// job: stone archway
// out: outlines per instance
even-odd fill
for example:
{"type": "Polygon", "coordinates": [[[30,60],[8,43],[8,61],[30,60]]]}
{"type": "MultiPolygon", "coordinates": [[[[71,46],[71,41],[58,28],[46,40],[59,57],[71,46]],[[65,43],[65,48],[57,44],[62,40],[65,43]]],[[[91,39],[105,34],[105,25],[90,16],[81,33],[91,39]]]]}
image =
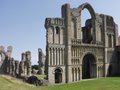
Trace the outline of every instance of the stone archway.
{"type": "Polygon", "coordinates": [[[84,56],[82,63],[82,79],[86,79],[93,78],[97,77],[97,70],[96,61],[94,55],[90,54],[88,54],[84,56]]]}
{"type": "Polygon", "coordinates": [[[85,3],[81,5],[78,7],[78,11],[80,14],[80,19],[81,17],[80,21],[82,19],[81,16],[81,12],[85,9],[87,9],[91,16],[91,18],[87,19],[85,22],[85,26],[83,27],[81,27],[82,33],[82,42],[85,43],[90,43],[94,41],[95,37],[95,27],[94,29],[95,23],[95,12],[91,5],[89,3],[85,3]]]}
{"type": "Polygon", "coordinates": [[[58,69],[55,69],[55,83],[62,83],[62,70],[60,68],[56,68],[58,69]]]}
{"type": "Polygon", "coordinates": [[[95,20],[96,15],[95,17],[95,12],[91,5],[88,3],[84,3],[78,7],[78,11],[81,15],[81,11],[86,8],[90,13],[93,20],[94,18],[95,20]]]}
{"type": "Polygon", "coordinates": [[[84,3],[77,8],[72,11],[73,16],[78,24],[79,25],[77,26],[75,27],[80,28],[78,26],[80,26],[81,29],[80,34],[80,38],[81,38],[83,43],[90,43],[88,44],[92,43],[96,43],[96,37],[95,24],[96,14],[94,10],[90,4],[88,3],[84,3]],[[89,14],[90,14],[91,18],[88,18],[85,22],[85,26],[83,27],[81,27],[83,25],[80,23],[84,23],[81,21],[82,17],[81,16],[82,12],[84,9],[88,10],[89,14]]]}

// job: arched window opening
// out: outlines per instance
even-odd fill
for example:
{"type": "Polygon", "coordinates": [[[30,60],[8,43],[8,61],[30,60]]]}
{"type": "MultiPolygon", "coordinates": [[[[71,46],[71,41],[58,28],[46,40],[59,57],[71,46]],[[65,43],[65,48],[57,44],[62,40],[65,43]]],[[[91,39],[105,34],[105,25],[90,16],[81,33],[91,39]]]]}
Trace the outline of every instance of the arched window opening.
{"type": "Polygon", "coordinates": [[[81,27],[84,27],[86,25],[86,21],[89,19],[91,19],[91,16],[88,10],[87,9],[83,9],[81,12],[81,27]]]}
{"type": "Polygon", "coordinates": [[[87,9],[85,9],[81,11],[81,25],[82,31],[81,36],[83,43],[90,43],[92,40],[91,29],[92,31],[92,17],[90,13],[87,9]]]}
{"type": "Polygon", "coordinates": [[[112,47],[112,35],[110,34],[108,34],[108,47],[112,47]]]}
{"type": "Polygon", "coordinates": [[[56,30],[56,34],[59,34],[60,29],[57,25],[56,30]]]}

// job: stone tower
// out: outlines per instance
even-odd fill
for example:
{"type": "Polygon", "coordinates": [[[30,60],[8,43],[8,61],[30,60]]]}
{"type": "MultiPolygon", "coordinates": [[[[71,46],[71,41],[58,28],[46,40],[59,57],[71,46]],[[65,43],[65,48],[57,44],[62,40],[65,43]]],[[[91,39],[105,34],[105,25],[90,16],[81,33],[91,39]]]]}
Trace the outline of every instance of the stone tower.
{"type": "Polygon", "coordinates": [[[50,81],[54,81],[52,83],[57,82],[55,83],[60,82],[64,82],[65,84],[65,59],[64,61],[65,56],[64,58],[65,52],[65,34],[64,36],[65,32],[64,19],[62,18],[47,18],[45,24],[46,22],[45,26],[47,30],[47,38],[46,36],[47,45],[46,52],[47,50],[46,55],[47,53],[46,60],[47,58],[46,63],[49,66],[46,66],[46,72],[48,76],[50,81]],[[58,81],[56,80],[55,82],[55,78],[58,78],[56,77],[55,76],[55,72],[61,73],[60,78],[61,80],[63,77],[63,80],[58,81]]]}
{"type": "Polygon", "coordinates": [[[115,48],[118,30],[117,29],[117,25],[114,21],[113,17],[108,15],[101,14],[97,14],[89,3],[84,3],[77,8],[71,8],[69,4],[64,4],[61,9],[62,11],[62,18],[46,18],[45,22],[46,34],[46,44],[47,42],[46,49],[46,67],[45,71],[48,79],[51,84],[58,83],[65,83],[78,81],[84,79],[92,78],[96,78],[106,76],[113,75],[117,73],[117,61],[115,48]],[[87,19],[84,27],[82,27],[81,23],[81,14],[83,9],[87,9],[89,12],[91,16],[91,18],[87,19]]]}

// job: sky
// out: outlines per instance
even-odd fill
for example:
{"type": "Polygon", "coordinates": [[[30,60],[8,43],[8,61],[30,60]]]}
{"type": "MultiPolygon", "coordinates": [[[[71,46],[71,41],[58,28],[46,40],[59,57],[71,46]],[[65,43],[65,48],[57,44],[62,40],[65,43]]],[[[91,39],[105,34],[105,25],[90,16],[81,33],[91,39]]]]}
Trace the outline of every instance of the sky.
{"type": "MultiPolygon", "coordinates": [[[[13,47],[12,58],[13,56],[15,60],[21,60],[21,53],[29,50],[32,54],[32,60],[31,58],[32,64],[37,64],[38,60],[38,54],[37,56],[38,50],[38,48],[42,48],[42,49],[45,54],[46,42],[46,30],[44,26],[45,18],[48,17],[61,17],[61,6],[66,3],[69,3],[71,7],[72,8],[76,8],[83,3],[87,2],[91,4],[94,9],[96,13],[103,14],[101,13],[105,14],[110,15],[114,17],[114,21],[118,24],[118,27],[120,27],[120,0],[0,0],[0,47],[1,45],[5,47],[5,50],[8,46],[12,46],[13,47]]],[[[87,17],[86,13],[85,16],[86,17],[87,17]]],[[[83,16],[84,18],[84,13],[83,16]]],[[[120,30],[119,33],[120,35],[120,30]]]]}

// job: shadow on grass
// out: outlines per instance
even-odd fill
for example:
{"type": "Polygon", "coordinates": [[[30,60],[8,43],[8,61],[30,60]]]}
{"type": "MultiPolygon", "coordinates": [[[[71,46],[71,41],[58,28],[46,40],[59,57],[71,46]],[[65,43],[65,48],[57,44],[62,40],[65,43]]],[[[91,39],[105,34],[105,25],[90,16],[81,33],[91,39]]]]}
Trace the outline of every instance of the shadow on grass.
{"type": "Polygon", "coordinates": [[[120,77],[120,74],[116,74],[118,75],[112,75],[107,77],[120,77]]]}

